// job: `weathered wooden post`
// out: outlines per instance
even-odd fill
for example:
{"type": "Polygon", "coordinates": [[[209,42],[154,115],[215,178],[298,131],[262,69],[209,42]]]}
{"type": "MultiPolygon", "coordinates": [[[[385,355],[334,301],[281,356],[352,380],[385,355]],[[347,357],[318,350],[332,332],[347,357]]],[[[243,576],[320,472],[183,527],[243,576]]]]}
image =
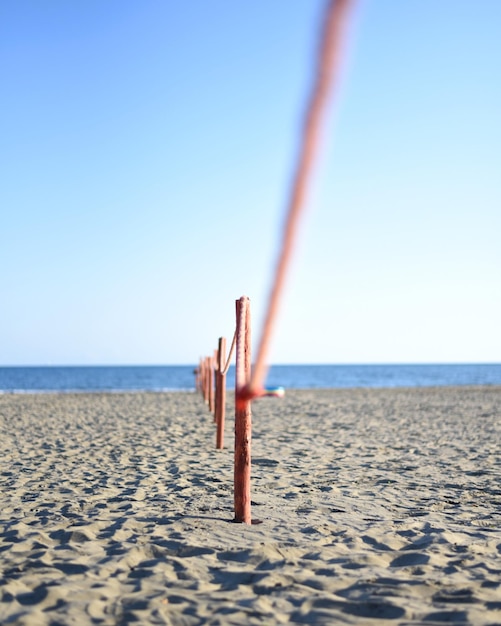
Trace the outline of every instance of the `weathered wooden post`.
{"type": "Polygon", "coordinates": [[[214,391],[213,392],[213,399],[212,406],[211,410],[213,414],[213,422],[216,423],[217,419],[216,413],[217,409],[218,384],[218,378],[217,374],[218,370],[218,349],[215,349],[213,353],[212,364],[212,374],[214,391]]]}
{"type": "Polygon", "coordinates": [[[215,402],[214,375],[214,356],[209,356],[211,357],[207,357],[208,365],[208,403],[210,412],[214,413],[215,402]]]}
{"type": "Polygon", "coordinates": [[[210,401],[210,370],[209,357],[205,357],[205,400],[208,405],[209,405],[210,401]]]}
{"type": "Polygon", "coordinates": [[[210,408],[211,396],[211,370],[210,357],[205,357],[205,401],[210,408]]]}
{"type": "Polygon", "coordinates": [[[226,397],[226,373],[224,369],[225,367],[226,353],[226,339],[223,337],[219,337],[216,370],[216,405],[215,418],[217,427],[216,440],[216,448],[221,450],[224,446],[225,409],[226,397]]]}
{"type": "Polygon", "coordinates": [[[218,369],[219,361],[218,350],[215,350],[214,355],[214,402],[213,423],[215,424],[217,423],[217,419],[218,401],[219,403],[218,397],[220,392],[219,388],[218,369]]]}
{"type": "Polygon", "coordinates": [[[235,522],[251,524],[251,508],[250,485],[251,463],[251,400],[239,400],[239,392],[249,385],[251,370],[251,339],[250,316],[250,303],[248,297],[242,296],[236,303],[236,361],[235,384],[235,444],[234,467],[234,502],[235,522]]]}
{"type": "Polygon", "coordinates": [[[199,366],[200,370],[200,378],[199,382],[200,386],[200,392],[202,396],[202,397],[205,401],[205,366],[204,359],[205,358],[201,357],[199,366]]]}
{"type": "Polygon", "coordinates": [[[202,395],[205,402],[209,401],[208,400],[207,376],[207,359],[208,358],[204,357],[201,362],[202,372],[201,382],[202,386],[202,395]]]}

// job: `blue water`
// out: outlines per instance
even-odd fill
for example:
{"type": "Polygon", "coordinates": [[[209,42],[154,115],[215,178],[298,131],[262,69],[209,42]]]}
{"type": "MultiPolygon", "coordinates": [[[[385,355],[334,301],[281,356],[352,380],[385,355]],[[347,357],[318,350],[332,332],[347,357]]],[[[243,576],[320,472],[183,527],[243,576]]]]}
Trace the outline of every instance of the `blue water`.
{"type": "MultiPolygon", "coordinates": [[[[501,385],[501,364],[471,364],[435,365],[278,365],[271,368],[266,383],[271,386],[281,385],[286,388],[398,387],[461,385],[501,385]]],[[[64,392],[129,391],[176,391],[194,389],[194,366],[105,366],[87,367],[0,367],[0,393],[64,392]]],[[[228,388],[234,387],[234,373],[231,367],[228,376],[228,388]]]]}

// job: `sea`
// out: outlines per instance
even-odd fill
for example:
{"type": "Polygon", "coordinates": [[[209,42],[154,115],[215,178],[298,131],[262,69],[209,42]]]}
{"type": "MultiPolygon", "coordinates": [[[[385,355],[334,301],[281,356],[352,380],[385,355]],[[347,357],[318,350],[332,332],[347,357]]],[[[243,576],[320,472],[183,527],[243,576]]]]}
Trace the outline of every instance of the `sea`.
{"type": "MultiPolygon", "coordinates": [[[[267,387],[281,386],[286,389],[408,387],[463,385],[501,385],[501,363],[495,364],[427,364],[341,365],[274,365],[270,368],[266,382],[267,387]]],[[[13,393],[63,393],[86,392],[156,392],[195,391],[195,365],[168,366],[62,366],[0,367],[0,394],[13,393]]],[[[234,385],[234,368],[229,368],[227,385],[230,390],[234,385]]]]}

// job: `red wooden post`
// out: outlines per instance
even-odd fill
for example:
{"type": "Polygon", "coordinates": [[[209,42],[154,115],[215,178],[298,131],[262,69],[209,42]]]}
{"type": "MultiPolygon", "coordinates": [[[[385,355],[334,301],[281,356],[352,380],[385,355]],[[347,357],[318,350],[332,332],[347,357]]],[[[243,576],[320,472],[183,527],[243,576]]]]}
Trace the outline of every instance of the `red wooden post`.
{"type": "Polygon", "coordinates": [[[213,412],[213,422],[216,423],[217,400],[218,390],[218,380],[217,376],[218,364],[218,351],[216,348],[213,353],[212,364],[213,394],[211,411],[213,412]]]}
{"type": "Polygon", "coordinates": [[[208,363],[208,357],[204,357],[204,375],[203,379],[204,391],[204,399],[207,404],[209,401],[209,381],[208,368],[209,370],[208,363]]]}
{"type": "Polygon", "coordinates": [[[217,415],[219,400],[219,382],[217,374],[218,374],[219,357],[217,349],[214,352],[214,421],[213,419],[215,425],[217,422],[217,415]]]}
{"type": "Polygon", "coordinates": [[[216,442],[216,449],[223,449],[224,445],[225,408],[226,398],[226,373],[223,372],[225,366],[226,354],[226,338],[220,337],[218,345],[218,352],[216,370],[216,408],[215,415],[217,427],[216,442]]]}
{"type": "MultiPolygon", "coordinates": [[[[251,404],[249,400],[244,402],[236,402],[235,411],[235,445],[234,468],[234,502],[235,522],[251,524],[250,476],[251,472],[251,404]]],[[[249,384],[251,372],[251,354],[250,303],[248,298],[243,295],[236,303],[236,360],[235,391],[237,397],[239,390],[249,384]]]]}
{"type": "Polygon", "coordinates": [[[205,400],[208,405],[209,402],[209,368],[208,357],[205,357],[205,400]]]}
{"type": "Polygon", "coordinates": [[[219,349],[215,350],[214,363],[214,381],[215,385],[214,402],[214,409],[213,422],[217,425],[217,417],[219,401],[219,396],[220,392],[218,372],[219,372],[219,349]]]}
{"type": "Polygon", "coordinates": [[[214,357],[207,357],[208,365],[208,403],[210,412],[213,413],[215,405],[214,382],[214,357]]]}

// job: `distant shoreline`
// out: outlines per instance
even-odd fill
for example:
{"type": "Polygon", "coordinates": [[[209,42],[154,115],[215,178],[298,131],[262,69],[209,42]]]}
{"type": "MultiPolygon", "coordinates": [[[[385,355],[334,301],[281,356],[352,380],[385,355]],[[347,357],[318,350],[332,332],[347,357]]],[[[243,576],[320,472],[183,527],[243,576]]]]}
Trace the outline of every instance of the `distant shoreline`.
{"type": "MultiPolygon", "coordinates": [[[[488,385],[501,385],[501,364],[401,365],[275,365],[270,367],[266,383],[271,386],[281,386],[288,389],[374,388],[488,385]]],[[[0,368],[0,392],[94,392],[105,391],[112,393],[127,391],[141,392],[190,391],[195,387],[194,366],[119,366],[19,367],[0,368]]],[[[234,367],[228,371],[227,386],[230,390],[234,385],[234,367]]]]}
{"type": "MultiPolygon", "coordinates": [[[[102,389],[90,390],[4,390],[0,389],[0,395],[20,395],[39,396],[78,395],[76,396],[88,395],[92,396],[99,395],[140,395],[144,394],[148,395],[177,394],[197,394],[195,387],[188,389],[161,389],[157,390],[153,389],[128,389],[104,390],[102,389]]],[[[501,384],[487,384],[472,385],[468,384],[460,385],[437,385],[397,387],[372,386],[346,387],[327,387],[297,388],[285,389],[286,393],[291,392],[306,393],[346,391],[354,391],[365,390],[370,391],[419,390],[426,391],[439,390],[450,391],[458,389],[467,390],[479,390],[484,389],[497,390],[501,390],[501,384]]],[[[230,397],[234,392],[233,388],[228,388],[226,394],[230,397]]]]}

